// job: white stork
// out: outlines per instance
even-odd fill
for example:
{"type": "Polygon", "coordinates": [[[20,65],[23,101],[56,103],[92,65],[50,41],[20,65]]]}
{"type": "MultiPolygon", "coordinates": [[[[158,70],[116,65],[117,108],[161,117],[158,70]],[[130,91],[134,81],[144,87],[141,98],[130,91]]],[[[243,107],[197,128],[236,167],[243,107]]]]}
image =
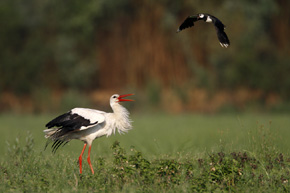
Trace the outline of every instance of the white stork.
{"type": "Polygon", "coordinates": [[[84,146],[81,153],[79,157],[79,165],[80,175],[82,172],[82,157],[87,145],[89,146],[88,155],[87,160],[93,175],[94,173],[90,158],[91,147],[93,140],[102,136],[110,136],[113,132],[114,134],[117,127],[119,133],[123,133],[129,131],[127,130],[132,129],[131,121],[129,118],[129,113],[126,108],[120,105],[119,102],[126,101],[134,101],[130,99],[123,99],[123,98],[134,94],[127,94],[123,95],[113,94],[110,99],[110,105],[113,111],[112,113],[108,113],[101,111],[92,109],[84,108],[75,108],[68,112],[57,117],[45,125],[48,129],[44,130],[45,137],[49,139],[46,145],[48,145],[49,141],[53,141],[52,148],[54,152],[59,148],[61,144],[67,144],[70,140],[74,139],[78,139],[84,142],[84,146]]]}

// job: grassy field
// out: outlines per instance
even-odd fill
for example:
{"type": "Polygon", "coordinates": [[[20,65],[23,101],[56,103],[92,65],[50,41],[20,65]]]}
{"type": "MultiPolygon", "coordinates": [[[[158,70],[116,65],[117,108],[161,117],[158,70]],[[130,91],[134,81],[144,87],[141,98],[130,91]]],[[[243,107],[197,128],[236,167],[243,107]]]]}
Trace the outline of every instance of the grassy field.
{"type": "Polygon", "coordinates": [[[0,162],[0,192],[21,192],[25,191],[32,192],[80,192],[84,191],[129,192],[157,192],[218,191],[248,191],[252,192],[263,191],[269,192],[290,191],[290,156],[289,152],[290,120],[288,114],[232,114],[210,115],[181,114],[177,115],[159,114],[134,114],[132,117],[134,129],[123,135],[117,134],[108,138],[105,137],[95,140],[93,144],[91,160],[95,170],[95,176],[91,175],[89,167],[85,161],[83,175],[79,176],[77,160],[83,145],[81,141],[72,141],[52,155],[50,148],[43,152],[46,141],[43,134],[44,125],[56,115],[20,115],[4,114],[0,115],[0,151],[1,155],[0,162]]]}

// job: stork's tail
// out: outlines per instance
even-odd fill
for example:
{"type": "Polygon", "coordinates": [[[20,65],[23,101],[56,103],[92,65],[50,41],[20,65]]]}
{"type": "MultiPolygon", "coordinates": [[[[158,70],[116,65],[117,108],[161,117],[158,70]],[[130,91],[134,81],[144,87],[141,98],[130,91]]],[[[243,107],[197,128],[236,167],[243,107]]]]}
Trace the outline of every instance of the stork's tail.
{"type": "Polygon", "coordinates": [[[63,146],[67,144],[70,140],[68,140],[62,135],[61,134],[59,129],[57,128],[52,128],[50,129],[46,129],[43,131],[45,134],[45,138],[47,138],[48,139],[45,145],[44,150],[45,150],[50,143],[53,142],[52,147],[52,152],[55,153],[58,148],[62,145],[63,146]]]}
{"type": "Polygon", "coordinates": [[[49,138],[53,136],[57,131],[57,129],[56,128],[52,128],[50,129],[46,129],[42,131],[45,133],[45,138],[49,138]]]}

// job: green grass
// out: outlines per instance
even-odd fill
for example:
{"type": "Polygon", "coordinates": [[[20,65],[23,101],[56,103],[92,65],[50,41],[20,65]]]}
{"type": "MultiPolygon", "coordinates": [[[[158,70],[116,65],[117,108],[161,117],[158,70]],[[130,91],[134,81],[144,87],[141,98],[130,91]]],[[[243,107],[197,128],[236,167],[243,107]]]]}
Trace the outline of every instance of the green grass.
{"type": "Polygon", "coordinates": [[[160,192],[215,191],[248,191],[252,192],[263,191],[271,192],[276,191],[290,191],[289,177],[290,165],[289,147],[290,121],[288,114],[236,114],[206,115],[184,114],[177,115],[157,114],[134,114],[132,117],[134,129],[123,135],[117,134],[108,138],[104,137],[93,142],[91,161],[95,170],[95,176],[91,175],[89,168],[85,160],[83,175],[78,175],[78,157],[83,146],[83,142],[75,140],[52,154],[50,148],[43,152],[46,141],[43,134],[44,125],[56,115],[23,115],[1,114],[0,119],[0,151],[1,155],[0,162],[0,192],[20,192],[24,191],[31,192],[72,192],[95,191],[140,192],[144,191],[153,192],[160,192]]]}

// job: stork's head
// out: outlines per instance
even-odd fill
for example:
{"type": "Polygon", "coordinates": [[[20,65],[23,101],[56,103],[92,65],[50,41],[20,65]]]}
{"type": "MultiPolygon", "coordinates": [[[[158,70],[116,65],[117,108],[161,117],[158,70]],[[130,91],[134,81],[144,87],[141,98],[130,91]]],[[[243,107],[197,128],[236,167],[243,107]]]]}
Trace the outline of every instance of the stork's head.
{"type": "Polygon", "coordinates": [[[127,99],[122,99],[125,97],[133,95],[134,94],[129,94],[121,95],[115,94],[111,96],[110,100],[110,104],[112,104],[125,101],[133,101],[135,100],[127,99]]]}

